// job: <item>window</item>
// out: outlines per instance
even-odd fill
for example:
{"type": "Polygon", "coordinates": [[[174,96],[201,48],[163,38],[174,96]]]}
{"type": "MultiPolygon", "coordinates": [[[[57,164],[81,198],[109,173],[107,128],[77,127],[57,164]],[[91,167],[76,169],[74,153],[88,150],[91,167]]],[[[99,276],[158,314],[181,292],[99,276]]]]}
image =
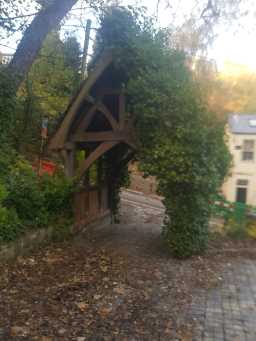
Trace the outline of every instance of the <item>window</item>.
{"type": "Polygon", "coordinates": [[[240,179],[241,180],[237,180],[236,197],[236,202],[238,202],[246,204],[247,198],[247,192],[248,180],[244,180],[240,179]]]}
{"type": "Polygon", "coordinates": [[[245,161],[250,161],[254,159],[254,140],[244,140],[243,143],[242,160],[245,161]]]}
{"type": "Polygon", "coordinates": [[[237,180],[237,186],[245,187],[248,186],[248,180],[237,180]]]}
{"type": "Polygon", "coordinates": [[[252,127],[256,127],[256,120],[254,119],[250,120],[249,121],[249,125],[252,127]]]}

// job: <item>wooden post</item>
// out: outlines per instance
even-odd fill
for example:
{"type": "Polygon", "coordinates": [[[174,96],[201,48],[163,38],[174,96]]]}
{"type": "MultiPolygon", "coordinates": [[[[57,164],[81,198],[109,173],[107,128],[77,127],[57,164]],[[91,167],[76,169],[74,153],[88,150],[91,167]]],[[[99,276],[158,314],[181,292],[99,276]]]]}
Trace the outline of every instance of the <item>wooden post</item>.
{"type": "Polygon", "coordinates": [[[126,100],[125,95],[123,91],[122,92],[119,96],[119,124],[120,130],[123,130],[124,129],[125,121],[125,98],[126,100]]]}
{"type": "Polygon", "coordinates": [[[66,149],[62,150],[62,152],[61,153],[64,159],[64,165],[65,175],[68,177],[73,177],[75,174],[75,146],[73,143],[69,143],[66,145],[66,149]]]}
{"type": "Polygon", "coordinates": [[[67,152],[67,156],[65,168],[66,170],[66,174],[68,177],[72,177],[74,176],[75,160],[75,153],[73,148],[72,150],[68,150],[67,152]]]}

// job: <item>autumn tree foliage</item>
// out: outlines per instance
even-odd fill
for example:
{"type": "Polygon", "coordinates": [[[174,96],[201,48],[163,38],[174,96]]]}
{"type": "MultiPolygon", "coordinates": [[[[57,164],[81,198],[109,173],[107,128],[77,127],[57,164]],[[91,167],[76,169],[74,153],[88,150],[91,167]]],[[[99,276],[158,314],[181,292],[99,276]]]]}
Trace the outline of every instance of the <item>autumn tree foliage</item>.
{"type": "Polygon", "coordinates": [[[15,139],[18,150],[24,152],[28,150],[38,154],[40,147],[40,141],[39,137],[43,118],[47,118],[48,122],[49,134],[54,129],[61,115],[65,111],[71,96],[80,85],[81,49],[79,44],[74,36],[67,36],[62,42],[58,31],[53,31],[46,39],[34,63],[21,86],[17,94],[18,105],[16,109],[16,116],[17,118],[15,128],[15,139]]]}

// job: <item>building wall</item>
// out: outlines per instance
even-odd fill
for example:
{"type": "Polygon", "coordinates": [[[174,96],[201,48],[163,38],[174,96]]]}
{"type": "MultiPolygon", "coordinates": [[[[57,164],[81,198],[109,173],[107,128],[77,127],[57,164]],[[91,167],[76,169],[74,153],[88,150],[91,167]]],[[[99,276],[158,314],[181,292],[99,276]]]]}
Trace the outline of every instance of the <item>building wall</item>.
{"type": "Polygon", "coordinates": [[[236,201],[237,181],[240,180],[248,180],[247,193],[247,198],[246,203],[250,205],[256,206],[256,135],[240,134],[232,134],[228,133],[228,143],[230,151],[233,156],[233,165],[230,171],[230,175],[224,184],[222,189],[226,199],[233,202],[236,201]],[[243,140],[254,140],[254,159],[246,161],[242,160],[243,144],[243,140]],[[238,146],[241,149],[237,149],[238,146]]]}

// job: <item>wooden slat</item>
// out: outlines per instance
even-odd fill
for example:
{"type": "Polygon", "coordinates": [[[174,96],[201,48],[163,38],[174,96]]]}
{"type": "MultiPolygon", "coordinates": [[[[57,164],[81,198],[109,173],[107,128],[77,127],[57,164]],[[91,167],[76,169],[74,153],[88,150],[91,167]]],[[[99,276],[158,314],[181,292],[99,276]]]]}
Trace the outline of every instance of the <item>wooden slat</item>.
{"type": "Polygon", "coordinates": [[[113,141],[111,142],[104,142],[99,145],[88,157],[86,160],[84,160],[81,166],[78,171],[77,175],[78,179],[80,179],[88,168],[92,165],[91,164],[95,161],[106,152],[112,148],[120,142],[116,141],[113,141]]]}
{"type": "Polygon", "coordinates": [[[90,142],[109,141],[120,141],[125,139],[126,135],[124,131],[105,131],[101,132],[79,132],[75,134],[70,139],[74,142],[90,142]]]}
{"type": "Polygon", "coordinates": [[[94,70],[90,73],[88,78],[78,95],[72,104],[63,121],[60,127],[56,133],[51,140],[49,145],[49,149],[53,150],[57,150],[62,148],[66,140],[68,133],[69,129],[76,114],[82,102],[90,89],[103,72],[112,61],[112,53],[109,51],[107,51],[96,66],[94,70]]]}

